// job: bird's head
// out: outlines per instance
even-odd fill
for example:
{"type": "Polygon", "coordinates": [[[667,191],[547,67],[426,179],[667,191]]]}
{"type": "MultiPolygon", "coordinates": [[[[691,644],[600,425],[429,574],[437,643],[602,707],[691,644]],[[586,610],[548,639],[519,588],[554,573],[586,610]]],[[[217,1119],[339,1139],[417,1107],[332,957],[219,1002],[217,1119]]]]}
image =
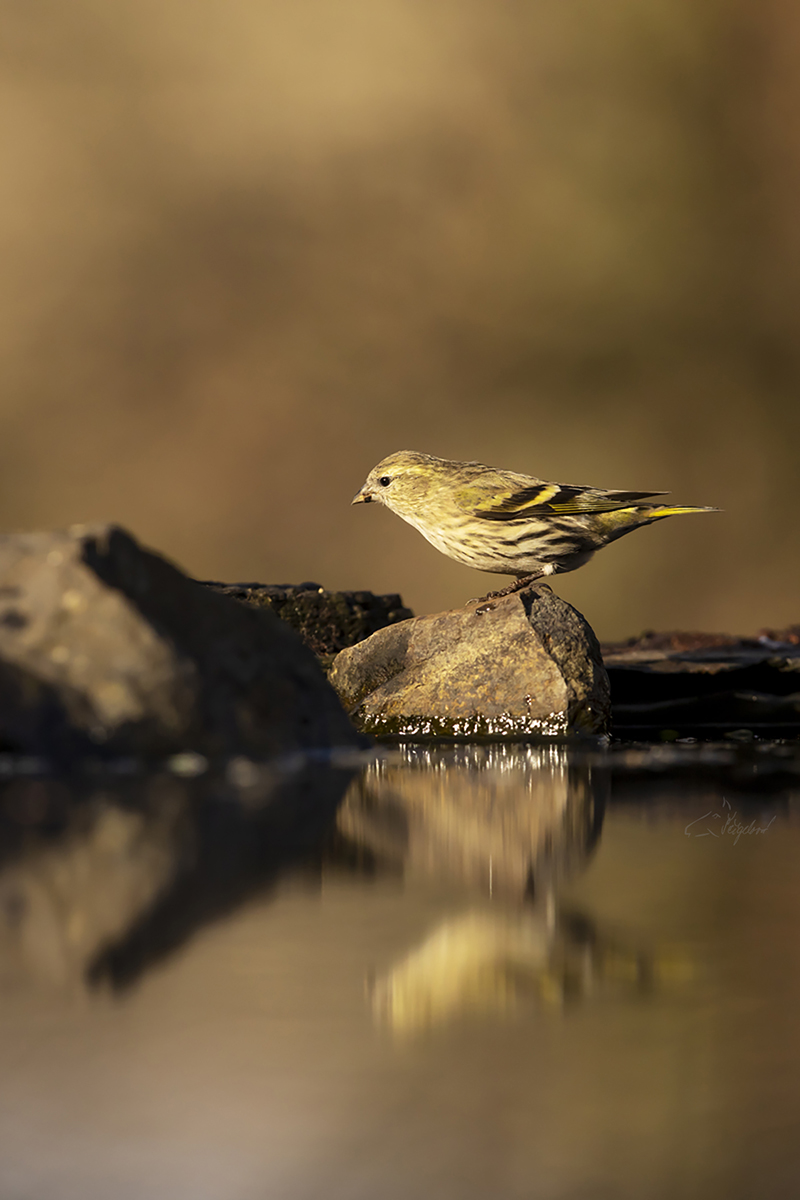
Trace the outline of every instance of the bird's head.
{"type": "Polygon", "coordinates": [[[399,451],[385,458],[371,470],[364,484],[353,499],[352,504],[379,502],[401,516],[414,512],[438,485],[441,467],[445,465],[443,460],[414,451],[399,451]]]}

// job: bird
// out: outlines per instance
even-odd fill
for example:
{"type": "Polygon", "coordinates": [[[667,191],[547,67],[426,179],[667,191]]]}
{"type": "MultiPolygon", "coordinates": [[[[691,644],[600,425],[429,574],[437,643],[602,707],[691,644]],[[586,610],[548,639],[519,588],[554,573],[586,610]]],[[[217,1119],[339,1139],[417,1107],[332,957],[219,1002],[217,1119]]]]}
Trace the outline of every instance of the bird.
{"type": "Polygon", "coordinates": [[[598,550],[635,529],[673,515],[720,511],[710,507],[674,506],[653,501],[669,493],[611,490],[588,486],[547,482],[530,475],[494,468],[479,462],[451,461],[420,452],[404,450],[385,457],[370,472],[351,504],[380,503],[417,529],[438,550],[459,563],[482,571],[517,576],[515,583],[482,599],[510,594],[542,578],[574,570],[586,564],[598,550]]]}

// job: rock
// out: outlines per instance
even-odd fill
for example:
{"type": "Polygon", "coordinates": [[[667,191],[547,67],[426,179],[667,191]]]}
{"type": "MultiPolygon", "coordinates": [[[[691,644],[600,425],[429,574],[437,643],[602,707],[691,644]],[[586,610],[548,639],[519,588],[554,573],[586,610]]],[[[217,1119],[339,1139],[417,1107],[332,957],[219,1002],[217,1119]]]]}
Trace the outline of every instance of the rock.
{"type": "Polygon", "coordinates": [[[246,607],[195,582],[119,528],[78,526],[69,531],[0,536],[0,742],[6,747],[63,759],[89,753],[160,755],[188,748],[210,755],[239,753],[263,756],[299,749],[358,744],[358,739],[314,656],[287,625],[269,612],[246,607]]]}
{"type": "Polygon", "coordinates": [[[797,625],[781,631],[766,631],[754,638],[691,632],[648,633],[634,640],[602,646],[603,657],[610,676],[615,736],[629,739],[696,737],[704,738],[753,734],[770,738],[796,737],[800,728],[800,648],[797,625]]]}
{"type": "Polygon", "coordinates": [[[375,735],[414,739],[441,736],[473,740],[480,737],[559,736],[574,733],[604,734],[609,723],[609,688],[597,641],[585,618],[545,586],[534,586],[506,597],[448,612],[411,619],[383,629],[336,656],[329,678],[358,729],[375,735]]]}
{"type": "Polygon", "coordinates": [[[343,649],[357,643],[382,628],[413,617],[413,612],[404,606],[398,594],[376,595],[368,591],[328,591],[318,584],[309,582],[298,585],[266,585],[254,583],[230,584],[207,582],[206,586],[246,604],[269,609],[292,627],[319,658],[325,668],[330,667],[334,656],[343,649]]]}

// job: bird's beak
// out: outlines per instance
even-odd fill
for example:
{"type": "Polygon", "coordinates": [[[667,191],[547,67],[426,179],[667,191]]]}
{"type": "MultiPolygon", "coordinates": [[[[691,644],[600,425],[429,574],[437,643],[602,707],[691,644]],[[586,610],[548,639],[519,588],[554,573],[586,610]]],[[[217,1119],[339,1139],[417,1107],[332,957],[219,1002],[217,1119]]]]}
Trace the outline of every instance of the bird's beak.
{"type": "Polygon", "coordinates": [[[371,490],[366,485],[356,493],[356,494],[352,501],[353,505],[361,503],[367,503],[371,502],[373,498],[371,490]]]}

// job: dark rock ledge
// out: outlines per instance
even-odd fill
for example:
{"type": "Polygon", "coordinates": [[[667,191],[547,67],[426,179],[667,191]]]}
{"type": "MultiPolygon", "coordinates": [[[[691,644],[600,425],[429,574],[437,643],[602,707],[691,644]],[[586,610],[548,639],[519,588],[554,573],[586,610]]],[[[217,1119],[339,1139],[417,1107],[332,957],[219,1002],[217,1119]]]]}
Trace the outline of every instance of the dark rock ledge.
{"type": "Polygon", "coordinates": [[[730,737],[796,738],[800,732],[800,626],[795,625],[783,630],[766,630],[754,637],[684,632],[650,633],[623,643],[606,644],[601,648],[611,684],[614,735],[629,740],[730,737]]]}

